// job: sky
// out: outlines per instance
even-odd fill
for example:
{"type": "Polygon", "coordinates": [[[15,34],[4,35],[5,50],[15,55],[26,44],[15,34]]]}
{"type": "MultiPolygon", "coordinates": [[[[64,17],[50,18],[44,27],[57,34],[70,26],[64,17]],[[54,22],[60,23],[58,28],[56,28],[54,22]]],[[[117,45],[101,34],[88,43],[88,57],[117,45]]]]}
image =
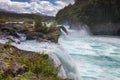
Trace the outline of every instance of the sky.
{"type": "Polygon", "coordinates": [[[0,8],[5,10],[14,12],[19,13],[39,13],[45,15],[51,16],[55,16],[58,11],[66,6],[70,4],[73,4],[74,2],[74,0],[0,0],[0,8]]]}

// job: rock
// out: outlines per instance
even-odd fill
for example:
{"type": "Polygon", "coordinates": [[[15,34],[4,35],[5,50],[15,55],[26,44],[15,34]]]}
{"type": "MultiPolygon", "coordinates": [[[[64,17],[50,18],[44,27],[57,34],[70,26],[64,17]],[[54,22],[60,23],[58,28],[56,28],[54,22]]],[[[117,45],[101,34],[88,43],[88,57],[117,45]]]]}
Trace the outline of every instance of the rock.
{"type": "Polygon", "coordinates": [[[6,36],[6,39],[8,39],[12,42],[14,42],[18,44],[20,44],[20,40],[12,36],[6,36]]]}
{"type": "Polygon", "coordinates": [[[27,67],[24,65],[20,66],[18,63],[14,63],[13,68],[8,68],[4,73],[4,75],[12,74],[10,75],[14,77],[20,75],[21,75],[28,71],[27,67]]]}
{"type": "MultiPolygon", "coordinates": [[[[10,75],[11,77],[17,79],[15,78],[23,77],[24,79],[24,76],[22,76],[30,72],[33,74],[28,76],[31,76],[33,78],[33,75],[36,79],[35,80],[38,80],[39,78],[41,79],[43,78],[40,78],[42,74],[46,79],[44,80],[48,79],[45,77],[49,76],[47,77],[53,77],[54,80],[58,80],[59,79],[55,79],[55,77],[57,77],[57,75],[61,78],[60,80],[64,80],[65,79],[67,80],[67,76],[65,71],[59,59],[53,52],[49,52],[49,51],[44,54],[45,55],[36,53],[30,51],[26,51],[20,50],[16,48],[11,46],[7,46],[7,47],[3,49],[8,50],[11,48],[12,48],[13,52],[9,52],[7,55],[6,52],[2,53],[0,53],[0,67],[1,71],[0,72],[3,76],[3,79],[5,79],[9,77],[10,75]],[[31,71],[31,68],[35,69],[35,67],[38,68],[35,64],[34,66],[34,61],[36,62],[39,58],[41,58],[39,59],[45,60],[45,63],[46,65],[47,64],[49,64],[44,66],[52,66],[50,70],[54,68],[53,67],[55,67],[54,69],[56,70],[57,69],[57,72],[55,71],[55,74],[50,74],[46,76],[43,75],[47,75],[43,72],[41,72],[39,73],[40,77],[37,76],[37,73],[33,73],[35,72],[31,71]],[[49,63],[46,63],[46,61],[46,60],[48,61],[49,59],[49,63]],[[8,58],[4,58],[6,57],[10,57],[10,59],[8,58]],[[29,67],[28,63],[29,64],[31,65],[29,67]],[[56,75],[56,74],[58,71],[58,74],[56,75]],[[32,63],[33,66],[31,66],[32,63]],[[27,63],[26,61],[27,59],[27,63]],[[42,59],[43,58],[45,59],[42,59]]],[[[0,48],[4,47],[4,45],[0,45],[0,48]]],[[[40,64],[42,65],[41,60],[40,61],[40,63],[38,63],[36,64],[40,64]]],[[[49,70],[47,71],[49,74],[49,70]]],[[[31,79],[33,80],[35,79],[31,79]]],[[[46,68],[47,70],[47,67],[46,68]]]]}
{"type": "MultiPolygon", "coordinates": [[[[0,29],[2,33],[2,35],[7,36],[12,36],[21,41],[30,40],[36,40],[40,42],[41,41],[45,41],[45,42],[49,40],[49,41],[56,42],[59,40],[56,38],[59,38],[55,36],[58,35],[59,37],[59,29],[55,27],[56,28],[48,28],[46,27],[41,31],[34,29],[30,28],[26,28],[25,25],[19,25],[19,26],[16,24],[5,24],[3,25],[4,24],[0,25],[0,29]],[[50,39],[49,37],[50,34],[50,39]]],[[[16,42],[14,41],[17,41],[12,38],[10,38],[10,40],[16,42]]],[[[64,29],[63,29],[64,31],[66,30],[64,29]]]]}
{"type": "Polygon", "coordinates": [[[59,26],[59,28],[63,30],[67,35],[68,33],[65,27],[63,26],[59,26]]]}
{"type": "Polygon", "coordinates": [[[27,37],[27,40],[36,40],[40,38],[43,38],[43,34],[39,32],[32,31],[30,32],[25,33],[27,37]]]}
{"type": "Polygon", "coordinates": [[[20,37],[14,29],[5,28],[1,28],[1,31],[3,35],[10,35],[15,37],[18,38],[20,37]]]}
{"type": "Polygon", "coordinates": [[[27,36],[24,34],[17,33],[20,37],[18,39],[23,42],[24,41],[26,40],[27,36]]]}
{"type": "Polygon", "coordinates": [[[15,63],[13,70],[13,73],[16,77],[17,75],[21,75],[29,70],[27,69],[28,67],[24,65],[20,66],[19,64],[15,63]]]}

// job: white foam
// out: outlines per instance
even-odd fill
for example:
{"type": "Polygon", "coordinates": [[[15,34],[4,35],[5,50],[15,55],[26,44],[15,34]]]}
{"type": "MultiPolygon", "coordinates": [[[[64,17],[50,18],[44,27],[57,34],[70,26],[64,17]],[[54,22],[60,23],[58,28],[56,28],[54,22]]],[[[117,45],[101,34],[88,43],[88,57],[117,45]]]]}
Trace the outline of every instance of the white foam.
{"type": "Polygon", "coordinates": [[[78,75],[80,76],[76,80],[120,80],[120,76],[116,76],[116,75],[120,75],[120,68],[116,68],[114,67],[117,67],[114,65],[118,65],[120,67],[119,62],[120,62],[119,57],[120,59],[120,52],[116,51],[118,52],[114,51],[120,48],[120,44],[117,42],[120,42],[120,39],[115,37],[102,37],[86,36],[84,37],[80,35],[84,35],[84,30],[81,32],[74,30],[68,29],[68,35],[62,35],[59,40],[59,42],[60,46],[64,48],[73,58],[77,64],[76,66],[78,75]],[[114,68],[117,70],[114,70],[115,72],[112,71],[112,67],[114,68]],[[113,54],[111,53],[117,53],[117,55],[113,54]],[[82,79],[81,78],[82,76],[82,79]]]}

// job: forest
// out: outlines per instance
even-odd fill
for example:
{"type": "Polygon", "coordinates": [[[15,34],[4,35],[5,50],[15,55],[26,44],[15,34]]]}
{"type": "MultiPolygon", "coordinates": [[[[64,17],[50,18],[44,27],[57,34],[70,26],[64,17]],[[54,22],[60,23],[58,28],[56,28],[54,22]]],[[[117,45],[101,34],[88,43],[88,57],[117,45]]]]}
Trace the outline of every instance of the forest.
{"type": "Polygon", "coordinates": [[[73,5],[71,4],[68,6],[64,7],[64,9],[60,10],[56,16],[56,20],[60,23],[68,21],[69,23],[80,22],[91,25],[92,24],[100,23],[105,22],[111,22],[115,23],[120,22],[120,0],[75,0],[75,3],[73,5]]]}

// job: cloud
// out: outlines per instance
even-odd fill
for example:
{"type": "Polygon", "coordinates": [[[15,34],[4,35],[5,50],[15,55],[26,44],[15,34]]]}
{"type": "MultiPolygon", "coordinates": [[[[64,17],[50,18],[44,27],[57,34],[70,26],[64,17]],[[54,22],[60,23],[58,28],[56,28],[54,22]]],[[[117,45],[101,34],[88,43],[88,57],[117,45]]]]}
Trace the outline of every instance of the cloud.
{"type": "Polygon", "coordinates": [[[74,1],[75,0],[57,0],[60,1],[70,4],[68,3],[72,3],[73,5],[74,1]]]}
{"type": "Polygon", "coordinates": [[[71,3],[74,3],[74,0],[55,0],[54,4],[52,3],[48,0],[43,0],[45,1],[41,0],[32,0],[29,2],[17,2],[9,0],[0,0],[0,8],[6,10],[15,12],[20,13],[38,13],[51,16],[55,16],[58,11],[64,7],[71,3]]]}
{"type": "MultiPolygon", "coordinates": [[[[27,2],[13,2],[9,0],[0,0],[0,8],[8,11],[11,11],[19,13],[26,13],[25,7],[26,7],[30,4],[27,2]]],[[[28,13],[29,13],[29,12],[28,11],[28,13]]]]}

